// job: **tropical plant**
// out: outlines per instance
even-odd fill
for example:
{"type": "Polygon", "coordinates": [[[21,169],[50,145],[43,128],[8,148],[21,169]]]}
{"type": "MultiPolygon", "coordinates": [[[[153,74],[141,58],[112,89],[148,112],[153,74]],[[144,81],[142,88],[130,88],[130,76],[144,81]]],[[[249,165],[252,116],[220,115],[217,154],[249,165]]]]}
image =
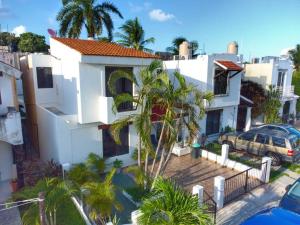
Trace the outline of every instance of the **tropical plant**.
{"type": "Polygon", "coordinates": [[[281,106],[280,97],[280,93],[278,89],[277,90],[275,86],[270,85],[268,88],[268,90],[266,92],[266,100],[264,103],[263,107],[264,119],[264,123],[276,123],[281,122],[281,120],[279,116],[279,110],[281,106]]]}
{"type": "Polygon", "coordinates": [[[113,163],[113,167],[117,169],[120,169],[122,167],[123,163],[123,161],[121,160],[116,159],[113,163]]]}
{"type": "MultiPolygon", "coordinates": [[[[174,55],[179,55],[179,47],[181,43],[182,45],[182,42],[187,41],[189,41],[184,37],[177,37],[172,40],[172,46],[166,48],[166,50],[174,55]]],[[[197,41],[193,40],[194,41],[190,41],[189,43],[192,51],[192,55],[196,55],[195,54],[198,49],[199,45],[197,41]]]]}
{"type": "Polygon", "coordinates": [[[32,53],[37,52],[48,52],[49,47],[46,43],[45,38],[45,36],[40,35],[29,32],[27,32],[22,34],[21,33],[18,44],[18,49],[22,52],[28,52],[32,53]]]}
{"type": "MultiPolygon", "coordinates": [[[[43,192],[45,195],[45,203],[46,221],[48,225],[57,225],[57,213],[60,208],[60,206],[70,200],[70,198],[76,191],[69,186],[66,182],[58,178],[46,178],[38,181],[35,186],[31,187],[25,187],[22,191],[18,192],[13,195],[13,199],[18,201],[30,199],[37,198],[40,192],[43,192]]],[[[23,225],[28,225],[39,224],[40,217],[39,213],[38,202],[33,202],[26,208],[22,218],[23,225]]]]}
{"type": "Polygon", "coordinates": [[[266,96],[264,88],[259,84],[255,82],[247,80],[248,81],[242,81],[241,86],[241,95],[253,101],[253,106],[251,112],[251,116],[252,118],[256,118],[257,117],[263,113],[263,106],[266,99],[266,96]]]}
{"type": "Polygon", "coordinates": [[[290,50],[289,53],[293,61],[295,67],[298,72],[300,68],[300,44],[297,44],[295,48],[295,49],[290,50]]]}
{"type": "Polygon", "coordinates": [[[155,225],[159,224],[164,225],[178,225],[182,224],[187,225],[207,225],[212,224],[210,217],[205,213],[203,208],[199,206],[198,199],[196,196],[192,196],[191,194],[186,192],[173,182],[169,180],[164,180],[160,177],[154,182],[154,187],[149,195],[143,202],[140,208],[141,214],[138,218],[139,224],[148,225],[155,225]]]}
{"type": "Polygon", "coordinates": [[[85,163],[82,163],[74,165],[67,173],[67,177],[71,182],[72,180],[73,185],[77,186],[78,188],[82,185],[89,181],[94,180],[96,179],[97,175],[88,168],[85,163]]]}
{"type": "Polygon", "coordinates": [[[102,225],[113,219],[111,217],[113,209],[122,210],[122,206],[116,199],[116,187],[113,185],[112,180],[116,170],[112,169],[106,176],[103,182],[93,182],[95,181],[85,183],[82,187],[86,190],[84,194],[85,203],[86,202],[90,209],[89,216],[95,221],[100,221],[102,225]]]}
{"type": "Polygon", "coordinates": [[[90,171],[92,171],[97,174],[99,174],[99,175],[103,173],[105,169],[105,160],[101,157],[98,155],[94,153],[90,153],[87,158],[85,162],[86,166],[88,167],[90,171]]]}
{"type": "Polygon", "coordinates": [[[140,110],[136,113],[132,113],[128,116],[118,120],[114,122],[110,128],[110,131],[116,143],[121,144],[119,135],[122,128],[132,122],[137,131],[138,137],[138,165],[141,166],[141,152],[144,151],[146,152],[145,161],[145,171],[147,171],[148,165],[148,156],[153,152],[153,148],[150,135],[152,127],[152,123],[151,119],[153,102],[153,93],[158,89],[162,79],[168,75],[162,72],[162,63],[159,61],[153,61],[150,65],[140,71],[138,79],[133,73],[127,71],[119,70],[116,71],[111,74],[108,82],[108,86],[111,92],[114,96],[114,102],[113,111],[116,111],[119,105],[126,102],[130,102],[135,104],[140,110]],[[137,88],[136,96],[133,96],[127,93],[117,94],[115,89],[116,83],[119,79],[127,79],[131,81],[137,88]]]}
{"type": "Polygon", "coordinates": [[[59,34],[64,37],[77,38],[80,36],[83,26],[86,30],[89,38],[94,38],[102,34],[104,25],[107,31],[109,40],[112,40],[113,36],[112,32],[114,28],[113,22],[111,16],[112,13],[115,14],[121,18],[123,18],[121,13],[115,5],[111,3],[106,1],[101,4],[97,4],[97,0],[62,0],[63,7],[59,12],[57,16],[57,20],[60,24],[59,34]]]}
{"type": "Polygon", "coordinates": [[[150,52],[152,52],[153,51],[145,47],[148,44],[156,42],[154,41],[156,40],[152,37],[147,39],[145,39],[145,32],[137,17],[136,18],[132,20],[128,20],[119,28],[122,32],[123,33],[118,32],[117,34],[116,32],[116,36],[120,38],[117,42],[122,45],[128,47],[133,48],[138,50],[142,50],[150,52]]]}
{"type": "Polygon", "coordinates": [[[158,92],[156,96],[156,102],[165,112],[161,118],[162,128],[155,154],[151,170],[151,173],[153,173],[155,163],[158,155],[158,151],[162,149],[160,160],[155,177],[156,179],[165,169],[171,156],[173,146],[176,143],[177,135],[183,127],[188,131],[189,137],[189,143],[191,143],[198,134],[199,128],[199,120],[201,120],[205,114],[205,106],[204,102],[206,101],[210,103],[214,95],[210,92],[202,92],[195,86],[193,84],[187,83],[183,75],[176,71],[172,76],[166,76],[164,80],[164,85],[158,92]]]}

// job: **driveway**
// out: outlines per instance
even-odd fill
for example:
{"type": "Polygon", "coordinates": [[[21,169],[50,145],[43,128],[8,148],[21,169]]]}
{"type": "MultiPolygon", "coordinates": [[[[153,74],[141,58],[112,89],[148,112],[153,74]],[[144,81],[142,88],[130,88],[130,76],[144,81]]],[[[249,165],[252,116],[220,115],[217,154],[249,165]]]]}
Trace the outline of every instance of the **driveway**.
{"type": "Polygon", "coordinates": [[[299,175],[292,174],[291,176],[283,176],[278,179],[272,183],[264,185],[256,189],[245,195],[241,196],[241,198],[235,201],[218,211],[217,216],[217,225],[238,225],[246,219],[250,217],[261,210],[276,206],[277,206],[280,200],[285,192],[285,187],[289,184],[293,183],[299,175]]]}

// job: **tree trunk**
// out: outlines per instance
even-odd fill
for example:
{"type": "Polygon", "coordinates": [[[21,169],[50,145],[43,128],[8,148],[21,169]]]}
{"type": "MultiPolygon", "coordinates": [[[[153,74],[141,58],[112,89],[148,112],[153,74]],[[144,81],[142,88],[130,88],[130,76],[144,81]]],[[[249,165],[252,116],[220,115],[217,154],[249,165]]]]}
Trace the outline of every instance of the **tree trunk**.
{"type": "Polygon", "coordinates": [[[39,200],[39,207],[40,223],[42,225],[46,225],[46,220],[45,205],[45,193],[41,192],[38,194],[39,200]]]}
{"type": "Polygon", "coordinates": [[[159,176],[161,168],[162,168],[162,164],[164,160],[165,149],[164,147],[162,153],[158,168],[156,172],[156,174],[154,180],[157,179],[158,175],[159,176]]]}
{"type": "Polygon", "coordinates": [[[142,144],[141,140],[141,136],[139,134],[139,140],[138,155],[138,166],[141,167],[141,148],[142,144]]]}
{"type": "Polygon", "coordinates": [[[164,172],[166,168],[170,158],[171,158],[172,150],[175,144],[172,144],[170,149],[169,150],[167,157],[162,167],[161,173],[165,173],[164,172]]]}
{"type": "Polygon", "coordinates": [[[160,149],[161,144],[163,136],[163,135],[165,128],[165,122],[164,120],[163,125],[160,136],[158,144],[156,149],[154,158],[153,160],[150,174],[152,175],[154,170],[154,168],[156,161],[159,149],[160,149]]]}
{"type": "Polygon", "coordinates": [[[147,176],[148,172],[147,174],[148,171],[148,162],[149,154],[150,153],[146,152],[145,160],[144,171],[147,176]]]}

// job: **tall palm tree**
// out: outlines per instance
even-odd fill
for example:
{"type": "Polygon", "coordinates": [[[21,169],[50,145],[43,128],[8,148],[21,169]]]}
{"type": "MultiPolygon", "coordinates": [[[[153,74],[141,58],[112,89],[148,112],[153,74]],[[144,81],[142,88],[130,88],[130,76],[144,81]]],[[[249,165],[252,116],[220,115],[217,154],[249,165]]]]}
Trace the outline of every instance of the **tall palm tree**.
{"type": "Polygon", "coordinates": [[[94,38],[100,35],[103,31],[103,24],[108,32],[108,39],[112,41],[113,35],[112,33],[114,28],[113,22],[111,16],[112,13],[118,15],[121,19],[123,16],[115,5],[109,2],[104,2],[98,5],[96,0],[62,0],[63,7],[59,12],[57,16],[57,20],[60,24],[59,34],[64,37],[77,38],[80,36],[83,26],[86,30],[89,38],[94,38]]]}
{"type": "MultiPolygon", "coordinates": [[[[21,191],[14,194],[12,199],[19,200],[25,200],[35,198],[37,198],[39,193],[42,192],[45,194],[45,198],[46,220],[47,224],[52,225],[57,225],[57,211],[62,210],[61,206],[68,201],[70,202],[70,198],[76,191],[69,186],[66,182],[61,180],[58,178],[46,178],[39,181],[35,186],[31,187],[27,187],[21,191]]],[[[30,204],[26,209],[22,219],[23,224],[26,225],[39,224],[40,217],[39,216],[38,202],[30,204]]]]}
{"type": "Polygon", "coordinates": [[[155,181],[153,190],[150,193],[148,197],[144,200],[140,209],[141,210],[141,214],[138,219],[139,224],[148,225],[155,225],[159,224],[164,225],[178,225],[182,224],[187,225],[208,225],[212,224],[210,217],[204,211],[204,209],[199,206],[198,199],[196,196],[192,196],[191,194],[186,192],[173,182],[169,180],[164,180],[161,178],[159,178],[155,181]]]}
{"type": "Polygon", "coordinates": [[[152,37],[147,39],[145,39],[145,32],[137,17],[136,18],[132,20],[127,20],[119,29],[123,32],[121,33],[119,32],[115,35],[121,39],[117,41],[117,42],[124,46],[132,48],[139,50],[144,50],[149,52],[153,51],[145,47],[148,44],[156,42],[154,41],[156,40],[152,37]]]}
{"type": "MultiPolygon", "coordinates": [[[[188,41],[185,37],[180,37],[182,36],[178,37],[177,37],[172,40],[172,46],[166,48],[166,52],[167,51],[173,54],[174,55],[179,55],[179,47],[181,43],[182,45],[182,42],[187,41],[188,41]]],[[[189,41],[191,48],[192,52],[192,55],[196,55],[195,54],[198,49],[199,45],[197,41],[193,40],[194,41],[189,41]]]]}
{"type": "Polygon", "coordinates": [[[140,110],[136,113],[132,113],[132,114],[128,116],[116,121],[110,128],[112,135],[117,143],[121,144],[119,136],[120,132],[122,128],[132,122],[137,131],[139,137],[138,156],[138,165],[141,166],[141,152],[143,148],[146,152],[145,167],[145,172],[147,169],[148,157],[153,151],[153,147],[151,141],[151,136],[152,123],[151,119],[153,102],[153,93],[159,89],[160,80],[167,76],[165,73],[160,72],[162,68],[162,64],[161,61],[153,61],[149,66],[141,70],[138,77],[131,73],[120,70],[116,71],[111,74],[108,82],[108,86],[111,92],[114,96],[114,104],[113,109],[115,110],[121,104],[125,102],[131,102],[135,103],[140,110]],[[137,96],[133,96],[127,93],[116,95],[115,85],[118,80],[123,78],[130,80],[137,88],[137,96]]]}
{"type": "Polygon", "coordinates": [[[300,44],[298,44],[295,49],[289,51],[289,53],[294,63],[294,65],[297,71],[298,70],[300,69],[300,44]]]}
{"type": "Polygon", "coordinates": [[[157,102],[161,107],[165,109],[165,113],[162,119],[163,126],[158,144],[152,166],[151,171],[152,174],[158,153],[158,150],[162,148],[162,151],[158,168],[155,177],[156,178],[163,172],[167,165],[171,156],[173,146],[176,142],[177,135],[184,126],[189,133],[189,142],[191,143],[198,133],[199,129],[199,122],[203,117],[205,113],[205,101],[210,103],[213,97],[213,94],[209,92],[202,92],[197,87],[192,84],[187,83],[183,75],[175,71],[172,77],[167,76],[164,82],[164,86],[160,91],[162,92],[156,96],[157,102]]]}
{"type": "Polygon", "coordinates": [[[105,224],[112,219],[111,217],[113,209],[122,210],[122,206],[116,199],[116,187],[113,185],[112,180],[116,170],[112,169],[109,174],[107,174],[103,182],[89,182],[83,185],[85,189],[84,195],[85,201],[90,208],[90,217],[95,221],[99,221],[103,224],[105,224]]]}

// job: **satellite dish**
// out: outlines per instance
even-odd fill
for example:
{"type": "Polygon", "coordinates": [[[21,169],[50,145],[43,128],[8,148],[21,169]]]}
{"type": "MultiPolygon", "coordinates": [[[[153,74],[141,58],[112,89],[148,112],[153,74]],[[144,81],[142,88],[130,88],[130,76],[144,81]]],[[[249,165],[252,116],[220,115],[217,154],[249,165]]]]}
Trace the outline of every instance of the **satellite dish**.
{"type": "Polygon", "coordinates": [[[56,37],[57,35],[56,31],[53,30],[53,29],[49,29],[47,30],[49,35],[52,37],[56,37]]]}

